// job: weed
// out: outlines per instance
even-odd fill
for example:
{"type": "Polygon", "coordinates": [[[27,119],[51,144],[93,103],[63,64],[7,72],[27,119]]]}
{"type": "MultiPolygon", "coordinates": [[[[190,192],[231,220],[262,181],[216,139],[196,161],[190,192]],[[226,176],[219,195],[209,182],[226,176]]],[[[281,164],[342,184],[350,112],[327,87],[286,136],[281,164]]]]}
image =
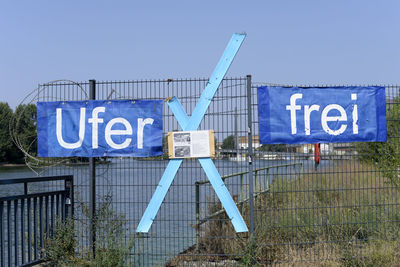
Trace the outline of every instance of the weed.
{"type": "MultiPolygon", "coordinates": [[[[200,241],[200,255],[217,255],[221,259],[240,254],[240,262],[247,266],[275,264],[282,266],[295,265],[299,267],[298,263],[318,261],[314,266],[395,266],[399,259],[399,246],[394,242],[400,233],[400,210],[395,202],[400,190],[394,185],[387,185],[385,178],[375,167],[365,163],[348,161],[336,164],[320,173],[311,173],[294,180],[276,178],[270,186],[270,191],[257,196],[254,201],[255,216],[254,218],[255,230],[251,240],[235,233],[225,213],[219,215],[206,223],[203,237],[200,241]]],[[[249,218],[249,205],[243,204],[242,212],[243,218],[249,218]]],[[[219,203],[209,207],[210,211],[222,209],[219,203]]]]}
{"type": "MultiPolygon", "coordinates": [[[[123,214],[118,214],[111,208],[112,198],[107,195],[100,204],[96,211],[95,229],[97,238],[95,244],[95,256],[94,258],[89,248],[85,247],[78,240],[75,233],[89,230],[87,225],[80,223],[81,229],[78,230],[72,219],[65,222],[58,222],[53,237],[47,238],[44,251],[47,260],[51,266],[81,266],[89,267],[102,266],[109,267],[129,266],[127,260],[132,249],[135,243],[135,238],[131,237],[125,243],[126,233],[126,221],[123,214]]],[[[88,207],[81,202],[80,204],[82,213],[88,216],[88,207]]]]}

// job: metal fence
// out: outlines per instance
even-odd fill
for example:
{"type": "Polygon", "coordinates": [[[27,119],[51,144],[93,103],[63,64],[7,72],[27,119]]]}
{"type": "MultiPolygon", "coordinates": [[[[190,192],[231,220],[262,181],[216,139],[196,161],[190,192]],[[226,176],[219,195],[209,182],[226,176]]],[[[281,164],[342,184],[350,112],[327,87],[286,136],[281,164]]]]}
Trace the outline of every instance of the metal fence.
{"type": "MultiPolygon", "coordinates": [[[[106,202],[118,218],[124,217],[124,243],[134,240],[128,264],[140,266],[183,266],[189,262],[209,263],[218,261],[225,265],[254,264],[293,264],[299,262],[324,262],[343,263],[368,258],[371,249],[380,244],[390,245],[397,238],[400,231],[399,190],[393,179],[398,173],[398,168],[382,168],[370,160],[366,144],[339,144],[323,147],[322,160],[316,172],[314,166],[312,146],[284,146],[260,147],[258,139],[258,124],[256,86],[251,84],[251,77],[223,80],[199,128],[203,130],[214,129],[217,142],[217,157],[213,160],[252,233],[236,234],[197,160],[185,160],[178,173],[147,235],[136,235],[135,230],[168,162],[165,158],[110,158],[87,162],[79,159],[74,163],[67,160],[43,169],[43,175],[70,174],[74,176],[76,199],[75,219],[83,226],[76,230],[82,248],[91,248],[91,231],[96,232],[97,238],[95,244],[101,242],[101,233],[91,224],[90,213],[84,212],[94,202],[99,211],[106,202]],[[222,142],[230,138],[236,141],[232,148],[222,142]],[[93,184],[96,192],[90,190],[93,184]]],[[[97,81],[78,83],[63,81],[40,85],[37,96],[39,101],[103,99],[166,99],[173,96],[178,97],[189,117],[207,83],[208,79],[169,79],[165,80],[121,81],[97,81]]],[[[164,104],[163,121],[164,137],[170,131],[181,130],[168,106],[164,104]]],[[[386,86],[388,110],[399,112],[399,86],[386,86]]],[[[391,160],[397,162],[400,144],[399,135],[388,137],[397,149],[393,152],[382,152],[382,157],[392,156],[391,160]]],[[[393,124],[399,133],[399,116],[392,116],[393,124]]]]}
{"type": "Polygon", "coordinates": [[[46,239],[53,236],[57,221],[65,222],[66,218],[71,217],[73,210],[73,176],[62,176],[60,177],[42,177],[11,179],[4,179],[0,180],[3,195],[0,199],[0,247],[1,257],[0,266],[32,266],[43,261],[44,257],[43,251],[46,239]],[[47,184],[49,182],[56,182],[50,189],[47,184]],[[8,191],[10,195],[5,196],[8,191]]]}
{"type": "MultiPolygon", "coordinates": [[[[399,248],[393,243],[399,237],[400,229],[400,194],[398,180],[400,176],[400,109],[399,86],[385,86],[388,128],[388,144],[366,143],[353,143],[321,144],[321,162],[316,171],[314,165],[314,145],[286,146],[284,150],[291,151],[281,163],[303,163],[303,169],[300,177],[292,179],[283,174],[275,175],[270,185],[268,193],[261,197],[255,197],[254,219],[256,227],[253,238],[254,246],[247,250],[250,260],[262,265],[277,264],[313,264],[319,266],[326,262],[336,266],[391,266],[400,260],[398,253],[388,253],[388,250],[399,248]]],[[[256,86],[253,86],[252,96],[253,122],[254,132],[258,133],[257,99],[256,86]]],[[[266,155],[254,154],[255,159],[263,159],[266,155]]],[[[261,161],[255,160],[254,169],[258,168],[261,161]]],[[[278,156],[279,153],[270,151],[270,155],[278,156]]]]}

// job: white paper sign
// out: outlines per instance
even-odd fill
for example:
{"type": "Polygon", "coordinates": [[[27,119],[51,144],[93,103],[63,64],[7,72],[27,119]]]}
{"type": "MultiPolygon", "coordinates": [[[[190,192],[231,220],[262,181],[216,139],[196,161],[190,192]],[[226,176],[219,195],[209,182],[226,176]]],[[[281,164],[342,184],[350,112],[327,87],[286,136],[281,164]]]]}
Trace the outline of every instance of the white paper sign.
{"type": "Polygon", "coordinates": [[[205,130],[201,131],[196,131],[174,132],[170,132],[168,135],[168,142],[169,154],[170,158],[190,158],[213,157],[215,154],[215,149],[214,132],[210,130],[205,130]]]}

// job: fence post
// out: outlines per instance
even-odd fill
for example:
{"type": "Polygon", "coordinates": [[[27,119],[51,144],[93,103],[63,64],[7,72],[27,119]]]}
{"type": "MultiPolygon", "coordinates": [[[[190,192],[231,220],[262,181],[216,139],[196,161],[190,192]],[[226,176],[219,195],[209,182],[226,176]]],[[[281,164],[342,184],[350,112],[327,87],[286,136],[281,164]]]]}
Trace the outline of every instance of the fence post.
{"type": "Polygon", "coordinates": [[[255,188],[256,192],[262,191],[261,186],[262,182],[258,179],[258,175],[259,171],[257,170],[255,170],[255,188]]]}
{"type": "Polygon", "coordinates": [[[244,174],[240,174],[240,190],[239,201],[243,201],[241,200],[245,199],[244,192],[245,192],[244,185],[244,174]]]}
{"type": "Polygon", "coordinates": [[[73,195],[73,177],[71,177],[64,180],[64,190],[67,192],[65,196],[64,207],[63,207],[65,211],[65,218],[69,218],[67,217],[73,218],[74,208],[73,200],[74,202],[73,195]]]}
{"type": "Polygon", "coordinates": [[[196,253],[199,253],[199,248],[200,230],[200,184],[197,182],[195,182],[195,189],[196,207],[196,253]]]}
{"type": "Polygon", "coordinates": [[[253,167],[252,163],[253,159],[252,128],[252,103],[251,80],[251,75],[247,75],[247,106],[248,112],[247,110],[248,116],[248,152],[249,174],[249,197],[250,219],[250,230],[249,228],[250,236],[250,237],[252,241],[254,230],[254,202],[253,195],[254,197],[253,171],[253,167]]]}
{"type": "MultiPolygon", "coordinates": [[[[95,258],[95,253],[96,231],[96,179],[95,158],[91,157],[89,159],[89,194],[90,200],[89,198],[90,222],[90,229],[89,233],[90,245],[90,249],[92,252],[93,258],[95,258]]],[[[96,100],[96,80],[89,80],[90,87],[89,90],[89,100],[96,100]]]]}
{"type": "Polygon", "coordinates": [[[4,203],[2,200],[0,203],[0,259],[1,263],[0,266],[3,267],[5,266],[5,254],[4,237],[4,227],[3,223],[4,209],[4,203]]]}

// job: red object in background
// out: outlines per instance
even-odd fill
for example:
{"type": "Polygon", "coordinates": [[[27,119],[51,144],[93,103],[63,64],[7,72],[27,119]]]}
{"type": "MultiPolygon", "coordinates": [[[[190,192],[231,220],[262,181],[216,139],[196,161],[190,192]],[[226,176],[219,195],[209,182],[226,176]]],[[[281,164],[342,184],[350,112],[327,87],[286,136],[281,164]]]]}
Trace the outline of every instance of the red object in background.
{"type": "Polygon", "coordinates": [[[314,155],[315,165],[317,166],[320,162],[321,159],[320,154],[321,156],[320,149],[320,143],[318,143],[314,145],[314,155]]]}

